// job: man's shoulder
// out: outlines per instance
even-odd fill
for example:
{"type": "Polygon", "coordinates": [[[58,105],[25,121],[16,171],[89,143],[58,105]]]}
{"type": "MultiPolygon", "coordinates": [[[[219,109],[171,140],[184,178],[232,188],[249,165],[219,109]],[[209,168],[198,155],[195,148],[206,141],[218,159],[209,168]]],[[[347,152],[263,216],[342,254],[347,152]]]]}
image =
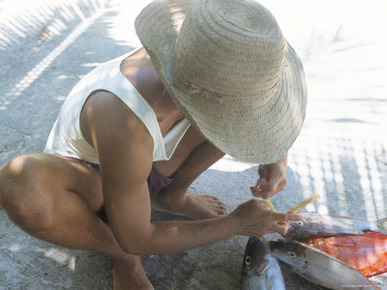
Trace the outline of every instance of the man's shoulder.
{"type": "Polygon", "coordinates": [[[128,143],[132,140],[138,142],[153,142],[144,124],[125,103],[111,92],[101,90],[91,95],[86,102],[81,114],[81,127],[86,139],[92,139],[95,134],[99,139],[112,138],[118,142],[122,141],[123,142],[128,143]]]}

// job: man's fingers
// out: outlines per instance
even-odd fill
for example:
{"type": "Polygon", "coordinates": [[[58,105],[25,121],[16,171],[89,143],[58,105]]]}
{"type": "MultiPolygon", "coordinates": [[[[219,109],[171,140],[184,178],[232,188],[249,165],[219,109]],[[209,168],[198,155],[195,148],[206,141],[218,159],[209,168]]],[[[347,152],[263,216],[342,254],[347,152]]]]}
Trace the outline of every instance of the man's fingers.
{"type": "Polygon", "coordinates": [[[257,197],[260,197],[266,199],[273,195],[275,192],[275,190],[276,184],[272,184],[267,180],[264,178],[259,178],[255,186],[250,187],[250,189],[253,195],[257,197]]]}
{"type": "Polygon", "coordinates": [[[250,189],[253,195],[255,196],[259,196],[262,191],[263,191],[263,187],[261,181],[261,179],[258,179],[256,184],[255,186],[251,186],[250,189]]]}
{"type": "Polygon", "coordinates": [[[251,193],[254,195],[252,196],[259,197],[265,199],[269,198],[271,196],[271,192],[266,190],[262,185],[257,186],[259,187],[250,187],[251,193]]]}
{"type": "Polygon", "coordinates": [[[287,233],[289,229],[289,224],[287,223],[278,224],[280,223],[274,223],[274,225],[270,228],[274,231],[282,235],[283,236],[285,236],[287,233]]]}
{"type": "Polygon", "coordinates": [[[250,188],[252,195],[258,197],[260,193],[260,189],[259,189],[256,187],[255,186],[251,186],[250,188]]]}

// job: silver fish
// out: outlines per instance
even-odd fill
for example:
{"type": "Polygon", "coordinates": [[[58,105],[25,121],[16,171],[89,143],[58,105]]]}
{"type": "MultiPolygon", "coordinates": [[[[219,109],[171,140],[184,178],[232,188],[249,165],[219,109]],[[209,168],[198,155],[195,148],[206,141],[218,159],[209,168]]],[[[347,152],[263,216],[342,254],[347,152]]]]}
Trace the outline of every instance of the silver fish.
{"type": "Polygon", "coordinates": [[[259,238],[257,237],[250,237],[245,250],[242,269],[241,288],[243,290],[273,289],[278,290],[286,289],[280,266],[279,265],[277,260],[272,256],[268,242],[264,237],[259,238]]]}
{"type": "Polygon", "coordinates": [[[319,250],[314,248],[299,241],[281,239],[270,241],[270,247],[274,256],[291,267],[292,271],[306,279],[316,284],[332,289],[380,289],[364,276],[363,274],[340,261],[319,250]]]}
{"type": "Polygon", "coordinates": [[[350,217],[334,216],[333,218],[344,223],[350,224],[351,225],[357,229],[363,231],[363,232],[372,231],[379,232],[383,234],[387,235],[387,218],[385,218],[373,221],[358,220],[358,219],[350,217]]]}
{"type": "Polygon", "coordinates": [[[359,229],[348,223],[342,221],[333,217],[316,213],[304,213],[300,214],[304,217],[304,221],[297,221],[289,222],[289,229],[285,237],[289,239],[293,239],[297,240],[315,237],[331,236],[338,235],[348,234],[357,235],[363,234],[363,231],[359,229]]]}

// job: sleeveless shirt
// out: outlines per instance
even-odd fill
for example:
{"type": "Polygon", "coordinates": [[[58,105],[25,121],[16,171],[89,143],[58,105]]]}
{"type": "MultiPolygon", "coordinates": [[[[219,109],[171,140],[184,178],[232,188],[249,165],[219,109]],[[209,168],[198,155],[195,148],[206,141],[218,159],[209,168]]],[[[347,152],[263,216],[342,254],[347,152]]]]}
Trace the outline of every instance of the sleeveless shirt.
{"type": "Polygon", "coordinates": [[[85,139],[82,134],[80,126],[80,115],[85,102],[92,93],[99,90],[109,91],[125,103],[130,109],[144,124],[149,133],[153,139],[154,144],[153,155],[153,161],[169,160],[179,143],[190,126],[188,120],[184,119],[177,124],[163,137],[158,123],[156,115],[152,108],[126,77],[122,73],[120,67],[123,60],[138,50],[136,49],[131,52],[100,65],[85,76],[76,84],[67,97],[63,104],[58,117],[50,133],[45,147],[44,152],[63,156],[78,158],[93,163],[99,164],[98,156],[96,150],[85,139]]]}

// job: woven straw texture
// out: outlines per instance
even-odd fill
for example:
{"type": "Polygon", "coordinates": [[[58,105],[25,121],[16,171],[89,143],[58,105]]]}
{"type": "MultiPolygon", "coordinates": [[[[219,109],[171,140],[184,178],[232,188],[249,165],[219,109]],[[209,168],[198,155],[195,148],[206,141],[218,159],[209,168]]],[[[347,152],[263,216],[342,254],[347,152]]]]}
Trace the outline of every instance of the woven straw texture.
{"type": "Polygon", "coordinates": [[[199,128],[203,135],[223,152],[243,161],[265,164],[278,160],[287,152],[301,131],[305,116],[307,95],[304,74],[301,62],[294,51],[283,37],[275,19],[269,11],[257,2],[241,0],[215,0],[179,1],[157,0],[144,8],[137,18],[135,24],[137,34],[148,53],[162,81],[175,103],[192,124],[199,128]]]}

